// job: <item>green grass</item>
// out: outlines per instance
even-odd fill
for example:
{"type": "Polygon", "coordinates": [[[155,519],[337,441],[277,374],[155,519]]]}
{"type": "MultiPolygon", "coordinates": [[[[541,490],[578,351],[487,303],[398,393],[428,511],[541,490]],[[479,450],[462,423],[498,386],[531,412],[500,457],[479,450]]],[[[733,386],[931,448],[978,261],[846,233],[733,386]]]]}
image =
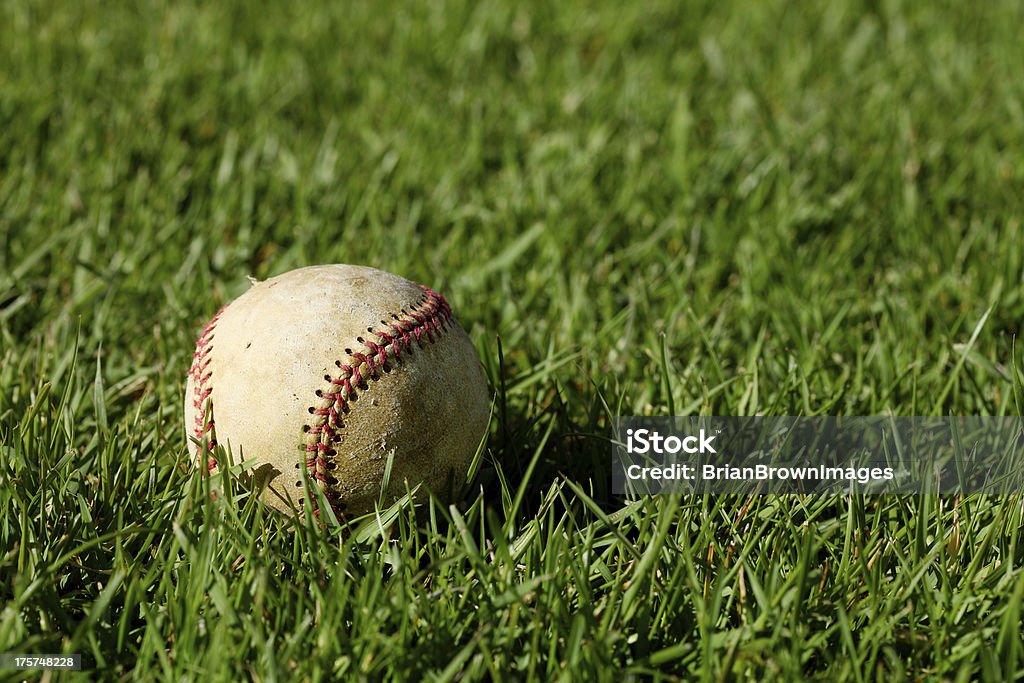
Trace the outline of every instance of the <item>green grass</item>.
{"type": "Polygon", "coordinates": [[[608,420],[618,414],[1022,414],[1024,354],[1014,344],[1024,318],[1024,103],[1022,7],[1016,2],[516,3],[502,1],[372,4],[14,2],[0,2],[0,652],[81,652],[94,677],[141,680],[564,679],[642,678],[888,680],[931,678],[1007,680],[1024,676],[1024,498],[664,497],[628,502],[609,495],[608,420]],[[345,530],[290,521],[264,510],[235,486],[213,503],[188,466],[180,403],[194,341],[206,318],[258,278],[325,261],[371,264],[429,284],[447,295],[481,353],[497,401],[483,464],[459,507],[402,505],[345,530]]]}

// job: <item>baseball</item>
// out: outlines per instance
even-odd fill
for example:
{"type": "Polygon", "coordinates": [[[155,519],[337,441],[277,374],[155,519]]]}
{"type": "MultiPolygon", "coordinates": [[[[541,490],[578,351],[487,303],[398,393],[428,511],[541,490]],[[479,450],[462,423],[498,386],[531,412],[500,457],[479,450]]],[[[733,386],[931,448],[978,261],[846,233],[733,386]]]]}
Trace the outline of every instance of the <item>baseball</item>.
{"type": "Polygon", "coordinates": [[[199,338],[187,380],[184,413],[190,452],[199,467],[214,470],[213,446],[228,447],[235,461],[253,462],[252,481],[266,503],[286,513],[304,506],[302,464],[307,467],[307,480],[320,488],[336,515],[354,516],[371,510],[380,497],[388,458],[393,457],[386,498],[391,501],[421,482],[444,500],[456,495],[484,433],[489,414],[489,393],[479,357],[444,298],[427,287],[373,268],[338,264],[301,268],[259,283],[220,310],[208,323],[199,338]]]}

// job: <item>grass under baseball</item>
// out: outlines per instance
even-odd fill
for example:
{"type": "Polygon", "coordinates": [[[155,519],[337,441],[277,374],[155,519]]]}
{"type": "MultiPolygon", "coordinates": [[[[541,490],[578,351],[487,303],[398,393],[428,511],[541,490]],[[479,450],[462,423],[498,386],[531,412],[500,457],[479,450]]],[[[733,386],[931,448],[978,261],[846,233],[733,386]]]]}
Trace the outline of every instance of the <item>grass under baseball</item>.
{"type": "Polygon", "coordinates": [[[0,652],[82,653],[95,677],[141,680],[610,679],[637,677],[861,680],[1019,678],[1024,670],[1022,498],[663,497],[626,504],[608,494],[607,419],[614,414],[1022,414],[1024,379],[1014,341],[1024,317],[1024,90],[1020,3],[514,3],[501,1],[325,6],[318,3],[108,3],[0,3],[0,652]],[[446,295],[480,351],[497,399],[485,456],[461,506],[395,507],[346,531],[280,519],[232,487],[214,503],[187,465],[181,407],[185,373],[203,320],[258,278],[323,261],[365,263],[426,283],[446,295]]]}

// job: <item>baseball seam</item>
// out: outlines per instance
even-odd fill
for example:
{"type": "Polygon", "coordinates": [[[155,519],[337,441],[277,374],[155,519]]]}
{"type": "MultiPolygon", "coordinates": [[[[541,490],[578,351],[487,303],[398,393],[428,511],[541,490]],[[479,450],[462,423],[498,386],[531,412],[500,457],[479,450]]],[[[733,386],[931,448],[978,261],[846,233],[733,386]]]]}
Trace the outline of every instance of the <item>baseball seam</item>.
{"type": "Polygon", "coordinates": [[[212,404],[213,386],[211,380],[213,372],[209,367],[212,361],[213,341],[217,322],[224,309],[222,307],[210,320],[204,328],[197,342],[189,374],[192,381],[192,405],[194,410],[193,423],[193,436],[199,444],[200,451],[197,457],[196,467],[201,467],[203,456],[207,457],[206,471],[210,471],[216,467],[216,461],[209,455],[217,444],[216,440],[212,404]]]}
{"type": "MultiPolygon", "coordinates": [[[[345,425],[343,416],[348,414],[363,392],[369,389],[368,379],[379,380],[381,372],[388,373],[392,370],[391,364],[400,365],[413,353],[414,344],[422,348],[428,343],[432,343],[448,329],[452,320],[451,308],[444,298],[426,286],[420,285],[424,294],[418,303],[391,314],[391,320],[380,320],[381,328],[367,327],[367,334],[376,336],[376,342],[360,336],[356,338],[359,349],[345,348],[346,359],[334,362],[339,369],[337,376],[325,375],[324,380],[330,384],[330,391],[317,390],[316,395],[320,400],[319,404],[309,407],[308,412],[314,417],[304,426],[307,473],[319,486],[335,514],[341,514],[345,510],[339,492],[333,488],[338,482],[332,473],[336,468],[336,445],[340,443],[345,425]]],[[[302,487],[301,479],[296,481],[296,487],[302,487]]]]}

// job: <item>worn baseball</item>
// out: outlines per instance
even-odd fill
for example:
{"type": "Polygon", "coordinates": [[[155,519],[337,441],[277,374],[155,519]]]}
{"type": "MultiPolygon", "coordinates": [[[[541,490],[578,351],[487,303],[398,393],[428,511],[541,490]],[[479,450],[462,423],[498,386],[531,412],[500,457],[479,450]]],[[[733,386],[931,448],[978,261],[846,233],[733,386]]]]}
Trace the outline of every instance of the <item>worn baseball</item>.
{"type": "MultiPolygon", "coordinates": [[[[464,479],[485,431],[489,410],[488,388],[477,353],[443,297],[422,285],[373,268],[338,264],[301,268],[253,285],[249,290],[219,311],[201,332],[188,376],[184,410],[190,452],[201,469],[215,469],[212,447],[226,447],[234,460],[255,463],[249,474],[266,503],[285,512],[305,506],[304,480],[320,488],[336,515],[351,516],[370,511],[381,496],[387,461],[393,461],[384,498],[392,500],[421,483],[443,499],[451,499],[464,479]]],[[[318,499],[311,490],[309,497],[315,507],[318,499]]]]}

